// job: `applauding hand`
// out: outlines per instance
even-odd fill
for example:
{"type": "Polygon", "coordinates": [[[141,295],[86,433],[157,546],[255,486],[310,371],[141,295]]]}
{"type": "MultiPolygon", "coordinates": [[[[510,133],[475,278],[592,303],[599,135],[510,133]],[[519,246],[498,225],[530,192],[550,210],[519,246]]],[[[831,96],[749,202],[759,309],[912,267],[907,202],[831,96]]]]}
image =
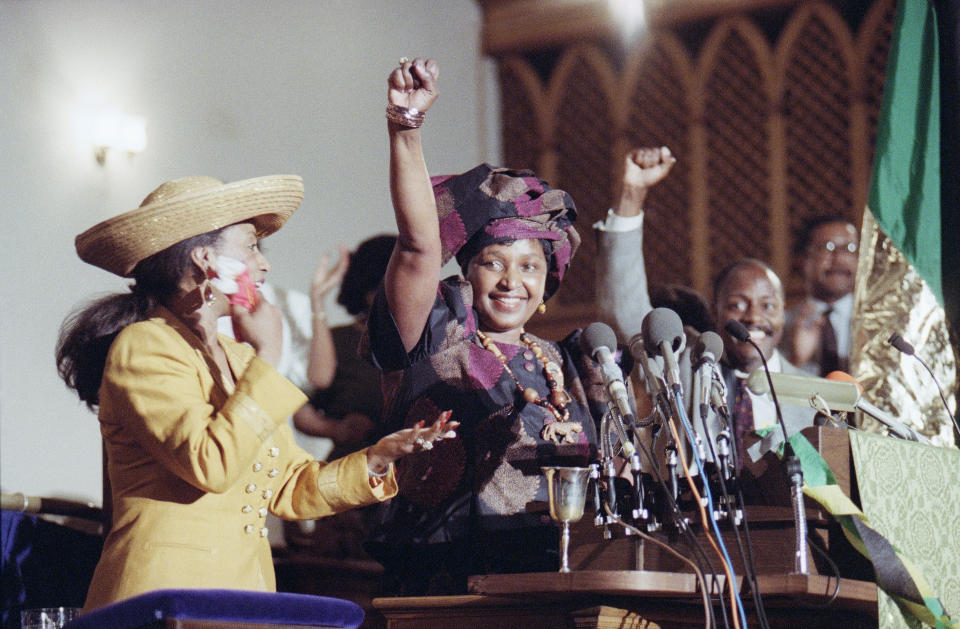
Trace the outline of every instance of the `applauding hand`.
{"type": "Polygon", "coordinates": [[[450,420],[452,412],[448,410],[442,413],[434,423],[428,426],[423,426],[421,422],[410,428],[397,431],[382,438],[367,451],[368,467],[371,473],[378,474],[385,472],[389,464],[406,455],[424,450],[432,449],[435,442],[445,439],[457,437],[455,430],[460,422],[450,420]]]}

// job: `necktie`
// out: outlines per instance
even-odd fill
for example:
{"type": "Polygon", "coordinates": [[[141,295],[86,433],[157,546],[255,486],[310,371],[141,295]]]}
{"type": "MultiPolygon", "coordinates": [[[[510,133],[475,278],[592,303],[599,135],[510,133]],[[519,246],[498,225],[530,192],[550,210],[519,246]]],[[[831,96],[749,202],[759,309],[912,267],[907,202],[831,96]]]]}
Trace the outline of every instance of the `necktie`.
{"type": "Polygon", "coordinates": [[[742,468],[746,460],[746,450],[744,444],[744,436],[754,428],[753,405],[747,387],[747,378],[737,378],[735,391],[733,415],[734,425],[734,435],[738,456],[738,469],[742,468]]]}
{"type": "Polygon", "coordinates": [[[823,314],[824,321],[821,330],[821,350],[820,375],[825,376],[831,372],[840,369],[840,362],[838,354],[838,347],[836,333],[834,328],[830,320],[830,315],[833,311],[833,307],[828,307],[823,314]]]}

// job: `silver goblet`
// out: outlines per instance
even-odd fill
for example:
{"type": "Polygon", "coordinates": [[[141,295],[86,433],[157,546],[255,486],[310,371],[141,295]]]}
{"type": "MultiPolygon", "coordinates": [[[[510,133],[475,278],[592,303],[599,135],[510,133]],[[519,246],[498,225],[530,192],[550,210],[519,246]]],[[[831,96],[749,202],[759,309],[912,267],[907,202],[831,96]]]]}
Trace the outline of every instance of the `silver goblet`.
{"type": "Polygon", "coordinates": [[[584,513],[586,494],[590,476],[590,469],[577,467],[540,467],[546,478],[548,489],[550,517],[556,522],[560,523],[562,529],[559,548],[560,556],[560,573],[570,572],[568,555],[570,538],[569,527],[570,523],[579,521],[584,513]]]}

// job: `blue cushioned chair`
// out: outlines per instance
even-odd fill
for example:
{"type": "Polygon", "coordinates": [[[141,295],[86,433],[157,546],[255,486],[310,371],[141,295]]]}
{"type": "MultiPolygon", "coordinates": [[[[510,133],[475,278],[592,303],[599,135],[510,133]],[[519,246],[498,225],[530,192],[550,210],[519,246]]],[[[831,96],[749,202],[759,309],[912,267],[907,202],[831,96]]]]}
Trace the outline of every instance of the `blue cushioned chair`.
{"type": "MultiPolygon", "coordinates": [[[[83,532],[70,527],[47,521],[34,515],[5,508],[0,513],[0,609],[0,629],[20,629],[20,610],[30,608],[68,606],[81,607],[96,564],[100,556],[103,542],[102,536],[83,532]]],[[[100,516],[92,516],[91,521],[100,516]]]]}
{"type": "Polygon", "coordinates": [[[196,629],[223,629],[228,627],[238,629],[271,629],[295,627],[332,628],[357,628],[364,620],[364,611],[359,605],[347,600],[320,596],[289,593],[273,593],[217,589],[167,589],[147,593],[97,609],[68,624],[65,629],[136,629],[159,628],[196,629]]]}

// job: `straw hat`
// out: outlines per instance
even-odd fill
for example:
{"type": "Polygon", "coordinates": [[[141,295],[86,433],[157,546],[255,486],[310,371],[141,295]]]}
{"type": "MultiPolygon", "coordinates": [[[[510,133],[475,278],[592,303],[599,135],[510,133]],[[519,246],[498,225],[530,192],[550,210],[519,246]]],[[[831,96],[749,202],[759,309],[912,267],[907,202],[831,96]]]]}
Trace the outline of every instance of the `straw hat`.
{"type": "Polygon", "coordinates": [[[164,183],[148,195],[138,208],[103,221],[77,236],[75,242],[77,253],[82,260],[123,277],[131,277],[134,268],[142,260],[186,239],[243,221],[254,223],[258,237],[262,238],[278,230],[300,205],[303,197],[302,179],[295,175],[275,175],[225,183],[211,177],[195,176],[178,179],[164,183]]]}

